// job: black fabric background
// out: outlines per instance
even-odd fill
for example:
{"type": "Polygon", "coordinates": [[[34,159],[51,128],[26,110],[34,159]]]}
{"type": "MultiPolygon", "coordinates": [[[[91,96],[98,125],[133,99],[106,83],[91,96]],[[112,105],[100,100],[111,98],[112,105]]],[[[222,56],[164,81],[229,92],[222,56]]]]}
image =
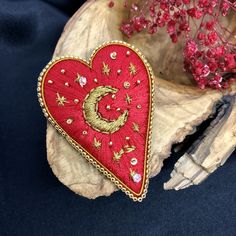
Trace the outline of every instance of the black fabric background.
{"type": "Polygon", "coordinates": [[[164,191],[162,187],[163,182],[168,180],[169,176],[177,157],[173,155],[165,162],[165,167],[160,175],[150,181],[148,197],[141,203],[134,203],[120,191],[113,194],[108,198],[102,197],[92,201],[76,195],[60,183],[52,173],[46,159],[45,135],[46,121],[43,116],[37,100],[36,87],[38,74],[50,59],[57,41],[67,20],[80,5],[79,1],[53,0],[49,1],[10,1],[0,0],[0,7],[0,99],[1,110],[0,121],[0,143],[1,147],[0,178],[0,235],[31,235],[154,235],[236,235],[236,174],[235,170],[236,162],[235,155],[229,159],[227,163],[202,184],[182,191],[164,191]]]}

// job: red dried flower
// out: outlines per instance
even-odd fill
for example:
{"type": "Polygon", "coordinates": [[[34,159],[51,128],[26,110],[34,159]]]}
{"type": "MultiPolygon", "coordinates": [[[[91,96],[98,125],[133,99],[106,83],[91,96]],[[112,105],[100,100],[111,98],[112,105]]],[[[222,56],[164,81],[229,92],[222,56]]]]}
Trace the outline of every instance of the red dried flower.
{"type": "Polygon", "coordinates": [[[148,33],[153,34],[157,32],[159,28],[166,27],[166,30],[173,43],[177,42],[180,35],[183,35],[185,39],[183,48],[184,65],[184,69],[193,75],[200,88],[210,87],[218,89],[221,88],[228,88],[230,84],[236,80],[232,77],[236,75],[236,45],[229,42],[229,38],[230,32],[221,25],[220,16],[226,16],[231,9],[236,10],[236,0],[196,0],[192,1],[188,0],[150,0],[145,2],[141,7],[136,4],[132,4],[130,8],[131,18],[127,21],[123,22],[120,28],[123,33],[130,37],[136,32],[140,32],[146,29],[148,33]],[[227,31],[227,38],[225,34],[227,31]]]}

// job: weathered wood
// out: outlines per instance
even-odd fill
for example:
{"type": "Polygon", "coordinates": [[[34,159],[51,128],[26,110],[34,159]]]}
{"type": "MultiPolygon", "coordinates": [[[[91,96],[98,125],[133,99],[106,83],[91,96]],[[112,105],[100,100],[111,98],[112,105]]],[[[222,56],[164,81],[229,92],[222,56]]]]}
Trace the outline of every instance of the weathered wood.
{"type": "Polygon", "coordinates": [[[164,189],[173,189],[177,190],[186,188],[192,185],[196,185],[200,183],[204,180],[220,166],[222,166],[234,150],[236,146],[236,86],[234,86],[233,91],[229,94],[227,94],[221,98],[216,109],[215,116],[209,126],[205,131],[193,144],[187,152],[179,159],[175,165],[174,169],[171,174],[171,178],[168,182],[164,184],[164,189]]]}
{"type": "MultiPolygon", "coordinates": [[[[160,171],[163,164],[163,160],[169,156],[172,144],[182,142],[187,134],[191,134],[200,123],[208,118],[215,111],[215,107],[223,95],[219,92],[208,90],[202,91],[192,87],[175,84],[156,77],[155,84],[156,89],[155,96],[155,110],[153,131],[153,145],[151,159],[151,177],[157,175],[160,171]]],[[[75,55],[87,59],[90,55],[94,48],[105,41],[112,40],[126,40],[119,30],[120,21],[128,13],[124,10],[122,1],[116,1],[114,8],[107,8],[107,0],[92,0],[85,3],[83,7],[79,9],[67,24],[55,50],[54,56],[69,55],[75,55]]],[[[48,124],[47,133],[47,153],[48,161],[54,173],[62,183],[69,187],[74,192],[89,198],[95,198],[99,196],[107,196],[116,191],[116,187],[105,177],[92,166],[62,138],[53,127],[48,124]]],[[[133,38],[130,42],[139,47],[148,58],[155,72],[164,71],[166,76],[172,76],[169,70],[173,66],[176,71],[175,77],[179,74],[183,83],[187,84],[189,79],[185,79],[181,68],[175,68],[174,63],[170,58],[171,54],[163,58],[170,64],[160,62],[160,58],[162,58],[167,48],[170,50],[168,42],[161,45],[166,48],[162,50],[157,47],[151,47],[156,39],[144,34],[133,38]]],[[[218,156],[223,160],[227,158],[229,152],[235,144],[231,140],[229,146],[225,147],[225,152],[218,156]]],[[[228,119],[224,124],[225,128],[235,124],[233,109],[228,119]]],[[[215,138],[220,140],[224,135],[222,128],[215,138]]],[[[211,157],[206,154],[205,158],[206,164],[211,157]]],[[[184,165],[183,169],[186,171],[190,165],[184,165]]],[[[175,188],[170,183],[166,188],[175,188]]],[[[161,38],[165,42],[165,37],[161,38]]]]}

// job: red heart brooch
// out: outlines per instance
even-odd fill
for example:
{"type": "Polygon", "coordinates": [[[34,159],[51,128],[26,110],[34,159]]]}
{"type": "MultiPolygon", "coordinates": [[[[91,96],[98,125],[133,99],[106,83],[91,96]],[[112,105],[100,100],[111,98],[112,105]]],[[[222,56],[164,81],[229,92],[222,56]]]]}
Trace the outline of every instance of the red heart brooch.
{"type": "Polygon", "coordinates": [[[151,68],[140,52],[132,46],[120,41],[112,41],[102,45],[95,50],[92,55],[89,62],[75,57],[63,57],[50,61],[40,75],[38,82],[38,95],[40,104],[45,115],[54,127],[65,137],[67,141],[87,159],[92,164],[105,175],[130,197],[134,200],[141,201],[146,195],[148,183],[148,159],[150,154],[151,132],[151,128],[153,112],[153,78],[151,68]]]}

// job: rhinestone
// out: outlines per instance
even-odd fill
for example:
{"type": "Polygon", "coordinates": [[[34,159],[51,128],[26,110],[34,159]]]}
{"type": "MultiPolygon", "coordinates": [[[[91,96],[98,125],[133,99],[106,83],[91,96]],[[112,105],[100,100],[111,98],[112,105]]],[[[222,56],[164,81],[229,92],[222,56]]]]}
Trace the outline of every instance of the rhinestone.
{"type": "Polygon", "coordinates": [[[134,165],[133,166],[137,164],[138,162],[136,158],[131,158],[130,163],[132,164],[130,165],[134,165]]]}
{"type": "Polygon", "coordinates": [[[65,69],[61,69],[61,73],[64,74],[65,73],[65,69]]]}
{"type": "Polygon", "coordinates": [[[94,78],[94,82],[97,83],[98,82],[97,78],[94,78]]]}
{"type": "Polygon", "coordinates": [[[114,52],[110,53],[110,55],[111,59],[115,60],[117,56],[117,53],[115,52],[114,52]]]}
{"type": "Polygon", "coordinates": [[[66,81],[64,85],[67,87],[69,87],[69,83],[67,82],[66,81]]]}
{"type": "Polygon", "coordinates": [[[141,109],[143,107],[139,104],[135,107],[137,107],[137,109],[141,109]]]}
{"type": "Polygon", "coordinates": [[[124,84],[124,88],[128,89],[129,87],[130,89],[130,83],[127,81],[125,81],[124,84]]]}
{"type": "Polygon", "coordinates": [[[87,81],[86,77],[80,76],[79,77],[79,83],[81,87],[84,87],[86,85],[87,81]]]}
{"type": "Polygon", "coordinates": [[[113,142],[111,140],[109,143],[109,146],[112,146],[113,142]]]}
{"type": "Polygon", "coordinates": [[[127,136],[125,139],[128,140],[130,140],[130,137],[127,136]]]}
{"type": "Polygon", "coordinates": [[[107,105],[106,108],[108,110],[112,109],[111,108],[110,105],[107,105]]]}
{"type": "Polygon", "coordinates": [[[137,80],[136,83],[139,84],[142,82],[139,80],[137,80]]]}
{"type": "Polygon", "coordinates": [[[130,54],[130,51],[127,51],[126,54],[126,56],[130,56],[131,52],[130,54]]]}
{"type": "Polygon", "coordinates": [[[112,96],[112,99],[114,99],[116,98],[115,94],[112,94],[111,98],[112,96]]]}
{"type": "Polygon", "coordinates": [[[52,80],[48,80],[49,85],[50,84],[53,84],[53,81],[52,80]]]}
{"type": "Polygon", "coordinates": [[[66,120],[67,125],[68,124],[72,124],[73,120],[74,119],[70,118],[66,120]]]}
{"type": "Polygon", "coordinates": [[[140,174],[136,173],[132,176],[133,181],[136,183],[140,182],[142,178],[140,174]]]}
{"type": "Polygon", "coordinates": [[[121,74],[122,70],[120,69],[118,69],[117,72],[118,75],[121,74]]]}
{"type": "Polygon", "coordinates": [[[122,108],[117,108],[116,111],[120,111],[121,109],[122,108]]]}
{"type": "Polygon", "coordinates": [[[74,99],[74,103],[78,104],[77,103],[80,101],[78,99],[74,99]]]}

